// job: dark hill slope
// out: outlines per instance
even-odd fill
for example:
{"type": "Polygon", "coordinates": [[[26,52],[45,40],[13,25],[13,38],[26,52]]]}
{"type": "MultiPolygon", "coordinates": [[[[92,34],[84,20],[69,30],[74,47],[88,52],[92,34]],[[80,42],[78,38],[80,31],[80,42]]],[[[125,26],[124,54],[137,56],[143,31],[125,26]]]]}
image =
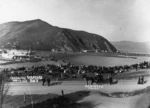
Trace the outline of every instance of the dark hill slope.
{"type": "Polygon", "coordinates": [[[22,22],[11,22],[5,23],[0,25],[0,47],[11,48],[25,49],[48,50],[52,50],[52,49],[64,51],[72,51],[91,50],[96,50],[94,49],[102,50],[106,50],[112,52],[116,52],[116,48],[107,40],[101,36],[82,31],[78,31],[67,29],[56,27],[49,24],[41,20],[37,19],[38,20],[34,20],[22,22]]]}

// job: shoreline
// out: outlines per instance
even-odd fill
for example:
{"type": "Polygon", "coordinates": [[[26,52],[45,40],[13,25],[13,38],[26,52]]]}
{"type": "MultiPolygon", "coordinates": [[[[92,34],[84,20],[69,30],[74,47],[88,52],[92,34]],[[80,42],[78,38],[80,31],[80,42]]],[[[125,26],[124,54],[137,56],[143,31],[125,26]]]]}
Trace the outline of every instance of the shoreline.
{"type": "MultiPolygon", "coordinates": [[[[95,54],[97,55],[93,54],[80,54],[82,55],[75,54],[71,55],[73,54],[69,55],[71,54],[67,55],[64,55],[64,54],[60,56],[59,55],[58,59],[63,60],[69,60],[75,57],[82,56],[87,56],[85,55],[92,56],[96,56],[105,57],[109,57],[122,58],[129,58],[138,59],[135,57],[121,56],[111,56],[103,55],[99,55],[95,54]]],[[[28,61],[21,61],[7,60],[0,59],[0,61],[4,62],[5,63],[0,63],[0,65],[8,65],[13,64],[26,63],[36,63],[44,61],[50,61],[48,60],[40,60],[36,61],[38,60],[32,61],[34,60],[28,61]]]]}

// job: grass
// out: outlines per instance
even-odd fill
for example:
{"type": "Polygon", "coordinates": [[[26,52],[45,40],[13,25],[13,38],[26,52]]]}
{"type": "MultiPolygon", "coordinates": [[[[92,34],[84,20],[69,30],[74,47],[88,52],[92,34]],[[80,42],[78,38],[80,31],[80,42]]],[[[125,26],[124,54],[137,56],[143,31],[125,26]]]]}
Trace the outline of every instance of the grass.
{"type": "Polygon", "coordinates": [[[65,96],[60,96],[55,94],[51,94],[39,95],[33,94],[32,96],[28,95],[26,95],[26,105],[24,102],[24,95],[7,96],[7,100],[6,98],[4,108],[32,108],[32,102],[31,104],[32,100],[34,102],[33,104],[34,108],[78,108],[84,106],[88,106],[87,108],[92,108],[90,107],[89,107],[90,103],[80,103],[76,102],[78,101],[85,97],[89,95],[90,92],[88,91],[79,91],[77,92],[76,92],[64,95],[65,96]]]}
{"type": "MultiPolygon", "coordinates": [[[[91,103],[88,102],[78,103],[79,100],[81,100],[86,97],[90,95],[91,91],[76,91],[78,92],[68,93],[70,94],[65,94],[64,97],[56,94],[46,94],[40,95],[34,94],[30,95],[26,95],[26,105],[24,102],[24,95],[7,96],[4,105],[5,103],[4,108],[32,108],[31,104],[32,100],[34,104],[34,108],[79,108],[87,106],[86,108],[92,108],[92,107],[91,103]],[[41,106],[43,107],[38,107],[41,106]]],[[[98,93],[99,95],[112,98],[123,98],[133,96],[140,95],[145,93],[149,94],[150,92],[150,86],[145,89],[136,90],[129,92],[116,92],[110,93],[96,92],[96,94],[98,93]]]]}
{"type": "Polygon", "coordinates": [[[118,92],[108,93],[110,94],[99,92],[99,94],[100,94],[107,97],[119,98],[123,98],[131,96],[134,96],[146,93],[149,94],[150,94],[150,86],[148,87],[143,89],[137,90],[135,90],[131,92],[118,92]]]}
{"type": "Polygon", "coordinates": [[[34,103],[38,103],[46,100],[50,98],[58,97],[58,95],[54,94],[48,94],[38,95],[36,94],[28,95],[29,94],[25,95],[26,99],[25,98],[26,102],[25,104],[24,99],[24,95],[18,95],[12,96],[8,95],[5,100],[4,104],[4,108],[19,108],[25,105],[27,105],[31,104],[32,100],[34,103]]]}

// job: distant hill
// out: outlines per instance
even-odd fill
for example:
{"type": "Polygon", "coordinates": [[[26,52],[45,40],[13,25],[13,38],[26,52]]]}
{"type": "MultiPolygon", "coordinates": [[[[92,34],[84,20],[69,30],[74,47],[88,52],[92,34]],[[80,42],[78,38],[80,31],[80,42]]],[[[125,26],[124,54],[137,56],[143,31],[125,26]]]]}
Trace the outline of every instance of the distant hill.
{"type": "Polygon", "coordinates": [[[114,41],[111,42],[113,46],[114,45],[118,50],[125,52],[142,53],[140,54],[150,54],[150,42],[139,42],[125,41],[119,41],[113,42],[114,41]]]}
{"type": "Polygon", "coordinates": [[[66,51],[72,51],[91,50],[101,50],[99,51],[106,50],[112,52],[116,52],[116,49],[108,40],[101,36],[83,31],[77,31],[69,29],[53,26],[39,19],[35,19],[37,20],[33,20],[22,22],[10,22],[2,24],[0,24],[0,47],[9,48],[25,49],[42,50],[49,50],[49,51],[53,49],[53,50],[66,51]]]}

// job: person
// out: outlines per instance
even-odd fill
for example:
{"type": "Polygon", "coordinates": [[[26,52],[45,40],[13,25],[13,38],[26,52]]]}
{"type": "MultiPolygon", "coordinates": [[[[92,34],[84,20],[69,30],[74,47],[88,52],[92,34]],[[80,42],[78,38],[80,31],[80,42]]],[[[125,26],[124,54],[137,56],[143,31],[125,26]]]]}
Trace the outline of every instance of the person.
{"type": "Polygon", "coordinates": [[[50,85],[50,80],[51,82],[50,78],[47,78],[47,83],[49,87],[50,85]]]}
{"type": "Polygon", "coordinates": [[[102,83],[104,81],[103,77],[100,73],[99,75],[99,79],[102,83]]]}
{"type": "Polygon", "coordinates": [[[46,80],[44,77],[42,80],[43,83],[42,84],[44,87],[46,80]]]}
{"type": "Polygon", "coordinates": [[[95,83],[94,82],[94,78],[92,76],[91,78],[91,84],[95,83]]]}
{"type": "Polygon", "coordinates": [[[136,70],[136,72],[138,68],[138,64],[135,65],[136,70]]]}
{"type": "Polygon", "coordinates": [[[111,75],[109,78],[109,80],[110,86],[113,82],[113,79],[111,75]]]}
{"type": "Polygon", "coordinates": [[[142,76],[141,79],[141,83],[144,84],[144,76],[142,76]]]}
{"type": "Polygon", "coordinates": [[[141,84],[141,77],[139,77],[138,80],[138,84],[141,84]]]}
{"type": "Polygon", "coordinates": [[[85,77],[86,81],[87,85],[88,85],[89,76],[88,78],[87,76],[85,77]]]}

